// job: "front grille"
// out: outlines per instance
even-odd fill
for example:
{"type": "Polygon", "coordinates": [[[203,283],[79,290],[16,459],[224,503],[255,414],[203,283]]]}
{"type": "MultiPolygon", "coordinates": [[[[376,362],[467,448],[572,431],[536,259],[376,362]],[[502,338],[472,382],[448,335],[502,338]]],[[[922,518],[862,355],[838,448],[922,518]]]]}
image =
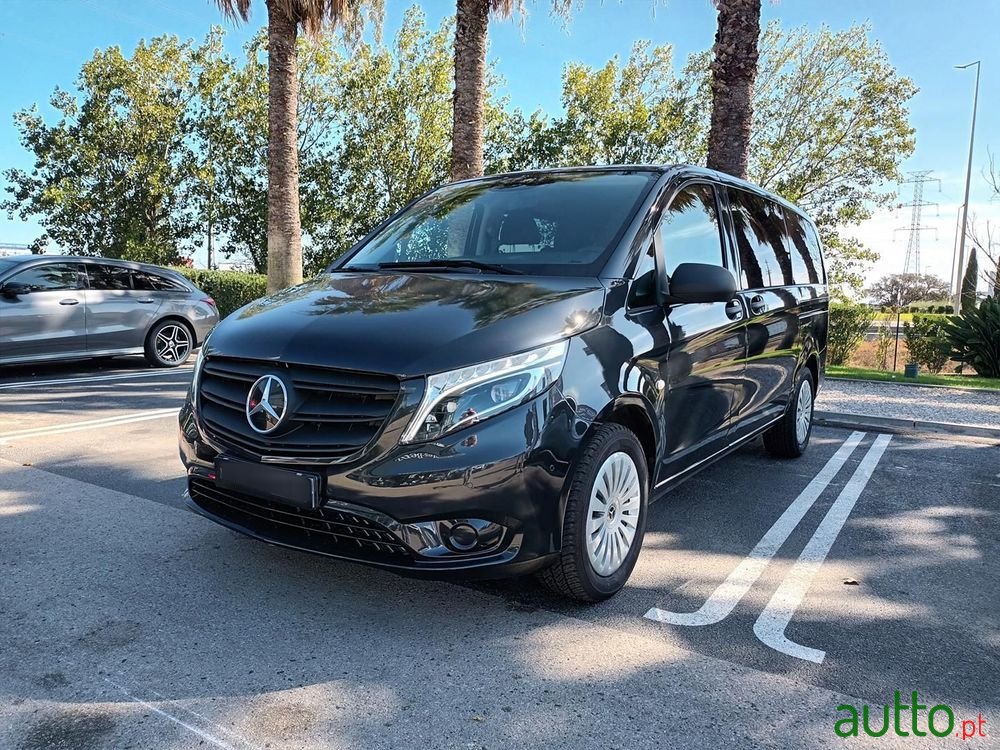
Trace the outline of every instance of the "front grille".
{"type": "Polygon", "coordinates": [[[192,477],[189,482],[189,494],[196,504],[215,516],[234,523],[268,540],[322,553],[375,561],[404,562],[411,557],[409,550],[384,526],[366,517],[334,508],[324,508],[305,510],[249,496],[242,493],[220,488],[208,480],[192,477]]]}
{"type": "Polygon", "coordinates": [[[220,357],[209,357],[204,364],[199,383],[199,407],[203,423],[211,438],[225,447],[258,459],[264,456],[334,462],[343,460],[360,452],[373,441],[391,412],[399,392],[399,381],[391,376],[353,372],[308,366],[220,357]],[[258,378],[269,373],[277,374],[294,392],[284,423],[273,433],[264,436],[252,430],[245,416],[246,399],[252,385],[258,378]]]}

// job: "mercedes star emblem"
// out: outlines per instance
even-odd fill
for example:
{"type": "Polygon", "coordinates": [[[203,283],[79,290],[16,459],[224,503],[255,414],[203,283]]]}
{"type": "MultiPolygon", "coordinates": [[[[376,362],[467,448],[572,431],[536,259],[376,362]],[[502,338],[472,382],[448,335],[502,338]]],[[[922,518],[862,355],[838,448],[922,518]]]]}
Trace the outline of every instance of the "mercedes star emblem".
{"type": "Polygon", "coordinates": [[[279,377],[272,375],[266,375],[259,378],[251,387],[247,397],[245,410],[247,420],[252,429],[259,433],[264,434],[272,432],[281,424],[286,412],[288,399],[286,386],[279,377]]]}

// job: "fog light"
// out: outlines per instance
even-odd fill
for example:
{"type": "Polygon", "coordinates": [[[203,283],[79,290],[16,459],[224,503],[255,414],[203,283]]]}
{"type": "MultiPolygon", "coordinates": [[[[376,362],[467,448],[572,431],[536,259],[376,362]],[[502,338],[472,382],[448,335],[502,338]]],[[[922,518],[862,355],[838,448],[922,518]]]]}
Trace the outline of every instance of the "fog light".
{"type": "Polygon", "coordinates": [[[449,532],[449,541],[454,548],[460,551],[468,551],[474,549],[477,545],[479,541],[479,532],[472,526],[465,523],[459,523],[452,527],[449,532]]]}

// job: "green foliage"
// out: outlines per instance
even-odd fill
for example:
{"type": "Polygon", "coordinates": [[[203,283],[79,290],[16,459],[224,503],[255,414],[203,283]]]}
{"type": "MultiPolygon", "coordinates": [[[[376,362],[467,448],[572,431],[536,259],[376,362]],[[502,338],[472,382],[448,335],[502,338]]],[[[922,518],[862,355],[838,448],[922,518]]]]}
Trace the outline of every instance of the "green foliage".
{"type": "Polygon", "coordinates": [[[884,371],[889,369],[888,362],[889,353],[893,346],[895,339],[892,329],[887,325],[878,325],[878,336],[876,340],[876,362],[880,370],[884,371]]]}
{"type": "Polygon", "coordinates": [[[221,47],[221,32],[214,29],[200,46],[167,35],[139,43],[131,57],[125,57],[117,46],[97,51],[83,66],[76,83],[77,95],[57,88],[49,101],[59,120],[49,126],[35,107],[17,113],[14,118],[22,143],[35,157],[31,170],[10,169],[4,173],[10,198],[1,204],[11,217],[38,216],[46,234],[35,242],[42,247],[51,239],[67,252],[163,263],[175,261],[196,230],[193,216],[187,209],[191,185],[193,120],[189,108],[197,94],[194,81],[205,62],[221,47]]]}
{"type": "Polygon", "coordinates": [[[876,304],[890,306],[911,306],[918,302],[925,301],[930,302],[947,299],[949,291],[949,286],[947,282],[933,274],[921,274],[906,273],[886,275],[868,289],[867,293],[876,304]]]}
{"type": "MultiPolygon", "coordinates": [[[[761,34],[759,70],[754,95],[754,123],[749,152],[749,179],[803,206],[817,222],[827,253],[828,272],[832,282],[862,288],[864,267],[879,256],[854,238],[839,234],[837,229],[869,219],[874,208],[891,202],[894,196],[881,192],[881,186],[898,180],[900,163],[913,152],[915,143],[907,106],[917,90],[912,81],[896,73],[883,49],[869,38],[870,27],[861,24],[845,31],[784,29],[775,21],[761,34]]],[[[524,142],[512,160],[519,167],[572,165],[590,163],[703,162],[706,153],[711,100],[709,67],[711,56],[706,52],[693,54],[679,71],[674,67],[672,47],[638,43],[624,64],[616,58],[597,68],[575,63],[567,65],[563,75],[562,114],[551,118],[537,111],[525,124],[524,142]]]]}
{"type": "Polygon", "coordinates": [[[911,361],[924,366],[932,373],[939,373],[950,358],[951,344],[947,326],[948,317],[941,315],[924,315],[916,314],[911,323],[904,323],[904,334],[911,361]]]}
{"type": "Polygon", "coordinates": [[[982,301],[978,306],[963,312],[961,316],[950,318],[947,328],[952,347],[951,357],[962,364],[971,366],[979,376],[994,378],[1000,377],[1000,300],[989,298],[982,301]]]}
{"type": "MultiPolygon", "coordinates": [[[[257,271],[266,271],[267,38],[263,31],[248,42],[241,57],[224,52],[222,31],[215,28],[201,44],[164,37],[141,43],[128,59],[116,48],[99,51],[84,66],[74,94],[57,90],[52,99],[58,120],[47,124],[37,110],[22,111],[16,118],[22,141],[37,162],[34,170],[8,170],[8,213],[39,218],[49,238],[66,251],[170,262],[203,246],[210,236],[222,256],[248,260],[257,271]]],[[[409,9],[394,40],[345,40],[332,34],[299,41],[299,141],[301,218],[308,272],[321,268],[399,207],[449,178],[453,75],[453,20],[430,29],[418,7],[409,9]]],[[[861,285],[863,266],[878,256],[839,229],[861,221],[889,199],[877,187],[897,180],[899,164],[913,149],[906,107],[916,88],[896,73],[865,25],[843,31],[786,29],[772,23],[763,33],[750,154],[750,178],[802,205],[817,219],[832,283],[861,285]]],[[[564,71],[561,112],[524,114],[496,94],[501,82],[491,73],[487,78],[485,158],[488,172],[534,167],[615,162],[705,162],[711,102],[709,52],[699,52],[676,64],[671,47],[638,42],[626,61],[617,58],[595,67],[571,62],[564,71]]]]}
{"type": "Polygon", "coordinates": [[[267,275],[230,271],[204,270],[184,267],[178,267],[173,269],[186,277],[215,300],[221,317],[224,317],[241,307],[266,295],[267,275]]]}
{"type": "Polygon", "coordinates": [[[974,246],[971,250],[961,288],[960,301],[960,309],[963,316],[975,311],[976,307],[976,292],[978,283],[979,271],[976,249],[974,246]]]}
{"type": "Polygon", "coordinates": [[[874,310],[868,306],[850,303],[836,303],[830,305],[830,317],[828,339],[827,361],[832,365],[841,365],[845,364],[864,337],[874,318],[874,310]]]}

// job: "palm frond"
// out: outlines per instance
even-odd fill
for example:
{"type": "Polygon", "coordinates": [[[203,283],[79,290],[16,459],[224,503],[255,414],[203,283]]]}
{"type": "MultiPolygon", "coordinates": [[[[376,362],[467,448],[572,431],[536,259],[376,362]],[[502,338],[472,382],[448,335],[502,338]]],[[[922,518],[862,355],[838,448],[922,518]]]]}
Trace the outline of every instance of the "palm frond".
{"type": "Polygon", "coordinates": [[[230,20],[245,22],[249,20],[250,14],[251,0],[215,0],[216,3],[223,15],[230,20]]]}

